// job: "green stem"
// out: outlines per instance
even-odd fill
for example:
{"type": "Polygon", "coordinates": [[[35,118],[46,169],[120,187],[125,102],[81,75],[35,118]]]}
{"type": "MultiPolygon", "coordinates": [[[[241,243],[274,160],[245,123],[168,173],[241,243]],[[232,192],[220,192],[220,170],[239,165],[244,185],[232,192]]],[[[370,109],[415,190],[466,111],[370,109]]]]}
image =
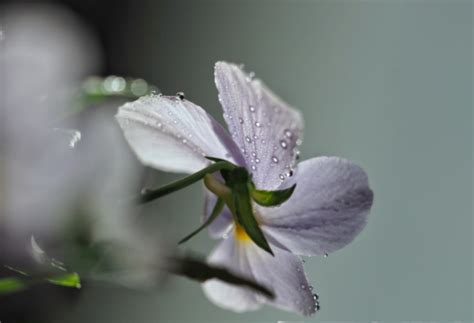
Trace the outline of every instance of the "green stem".
{"type": "Polygon", "coordinates": [[[230,170],[236,167],[229,162],[223,161],[219,161],[189,176],[154,190],[149,190],[145,193],[139,196],[132,198],[131,203],[141,204],[146,203],[174,192],[184,188],[204,178],[208,174],[225,169],[230,170]]]}

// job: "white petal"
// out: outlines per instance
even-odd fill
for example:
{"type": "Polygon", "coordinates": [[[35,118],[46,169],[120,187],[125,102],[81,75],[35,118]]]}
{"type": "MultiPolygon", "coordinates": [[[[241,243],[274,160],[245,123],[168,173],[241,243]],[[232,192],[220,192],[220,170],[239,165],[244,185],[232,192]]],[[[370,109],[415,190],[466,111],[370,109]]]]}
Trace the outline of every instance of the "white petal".
{"type": "Polygon", "coordinates": [[[210,163],[204,156],[210,156],[225,159],[238,164],[244,162],[231,138],[215,120],[200,107],[187,100],[182,100],[177,97],[170,97],[153,95],[140,98],[134,102],[121,106],[116,117],[130,145],[142,163],[147,166],[166,171],[190,173],[197,171],[205,167],[210,163]]]}
{"type": "Polygon", "coordinates": [[[304,273],[301,261],[298,257],[272,244],[272,250],[276,253],[274,257],[261,249],[250,241],[240,242],[232,238],[228,238],[222,242],[209,258],[210,263],[223,266],[235,273],[251,279],[269,288],[275,292],[276,298],[271,300],[246,288],[238,287],[216,280],[205,282],[203,286],[206,296],[215,304],[224,308],[240,312],[258,309],[263,302],[281,309],[298,313],[304,315],[312,315],[315,311],[315,301],[304,273]]]}
{"type": "MultiPolygon", "coordinates": [[[[220,307],[238,312],[250,311],[259,309],[263,302],[253,291],[248,288],[240,287],[228,284],[216,279],[212,279],[203,283],[202,286],[204,292],[211,302],[220,307]]],[[[251,273],[246,260],[245,255],[240,249],[233,238],[229,238],[222,241],[212,253],[208,259],[209,263],[215,265],[222,266],[233,273],[240,276],[251,279],[251,273]]]]}
{"type": "Polygon", "coordinates": [[[303,120],[300,113],[284,102],[274,94],[258,79],[252,79],[238,66],[224,62],[217,62],[215,68],[215,80],[219,93],[219,98],[224,110],[224,117],[227,123],[229,130],[244,156],[246,161],[248,170],[253,173],[253,179],[257,187],[263,189],[274,189],[280,185],[281,181],[287,177],[295,161],[297,146],[302,140],[303,120]]]}
{"type": "Polygon", "coordinates": [[[302,255],[321,255],[338,250],[352,241],[364,227],[373,201],[373,193],[369,187],[367,175],[360,167],[347,160],[335,157],[321,157],[308,160],[299,164],[294,180],[297,185],[293,194],[289,200],[277,208],[267,209],[259,209],[263,223],[262,227],[265,233],[276,240],[294,253],[302,255]]]}

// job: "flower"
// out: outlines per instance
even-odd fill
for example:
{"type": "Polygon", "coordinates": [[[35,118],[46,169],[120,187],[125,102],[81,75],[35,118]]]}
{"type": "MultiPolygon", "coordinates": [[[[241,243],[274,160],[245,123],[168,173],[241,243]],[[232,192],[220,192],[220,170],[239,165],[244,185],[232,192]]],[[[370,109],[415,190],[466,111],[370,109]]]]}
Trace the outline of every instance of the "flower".
{"type": "MultiPolygon", "coordinates": [[[[352,241],[365,225],[373,198],[365,172],[350,161],[335,157],[318,157],[301,162],[298,166],[294,166],[299,154],[298,149],[302,139],[303,121],[301,114],[272,93],[261,81],[246,73],[237,65],[219,61],[215,66],[215,80],[230,135],[209,115],[200,107],[185,99],[182,93],[175,96],[148,96],[120,107],[117,117],[127,140],[143,164],[166,171],[193,173],[209,165],[208,156],[227,160],[248,170],[256,187],[262,190],[280,190],[296,183],[296,188],[288,201],[277,207],[265,208],[254,204],[255,217],[273,252],[273,256],[257,246],[239,224],[234,223],[232,214],[227,207],[209,227],[210,236],[224,239],[207,259],[210,263],[224,266],[237,274],[249,277],[273,289],[276,295],[275,300],[269,300],[249,290],[214,280],[203,283],[204,292],[211,301],[221,307],[239,312],[258,309],[264,303],[305,315],[311,315],[319,309],[319,305],[305,276],[300,255],[308,256],[323,255],[338,250],[352,241]]],[[[210,214],[217,197],[208,192],[206,199],[206,215],[210,214]]]]}

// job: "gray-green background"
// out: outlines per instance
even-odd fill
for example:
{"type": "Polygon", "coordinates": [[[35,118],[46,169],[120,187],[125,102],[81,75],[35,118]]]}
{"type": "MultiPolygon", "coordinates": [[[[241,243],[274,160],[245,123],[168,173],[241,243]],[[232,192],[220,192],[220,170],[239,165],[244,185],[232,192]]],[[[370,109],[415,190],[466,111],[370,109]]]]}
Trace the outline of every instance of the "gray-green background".
{"type": "MultiPolygon", "coordinates": [[[[366,229],[351,245],[327,258],[307,259],[306,272],[321,297],[322,312],[303,321],[334,320],[473,320],[472,179],[472,83],[473,3],[468,1],[171,1],[158,3],[150,1],[132,7],[116,30],[125,39],[115,54],[134,58],[129,63],[138,75],[158,85],[164,93],[185,92],[188,98],[222,121],[213,80],[213,63],[222,59],[245,64],[283,98],[303,111],[306,123],[305,138],[302,148],[302,159],[320,155],[342,156],[357,161],[367,172],[376,198],[366,229]]],[[[161,293],[142,294],[107,288],[85,289],[80,305],[69,315],[74,322],[274,322],[278,320],[302,321],[301,317],[267,307],[257,312],[237,314],[217,308],[207,301],[197,283],[177,278],[168,282],[161,293]]],[[[171,241],[176,241],[198,225],[202,204],[202,194],[198,185],[149,206],[148,230],[160,229],[171,241]]],[[[216,243],[203,233],[186,247],[206,255],[216,243]]],[[[161,174],[154,183],[163,183],[177,177],[161,174]]]]}

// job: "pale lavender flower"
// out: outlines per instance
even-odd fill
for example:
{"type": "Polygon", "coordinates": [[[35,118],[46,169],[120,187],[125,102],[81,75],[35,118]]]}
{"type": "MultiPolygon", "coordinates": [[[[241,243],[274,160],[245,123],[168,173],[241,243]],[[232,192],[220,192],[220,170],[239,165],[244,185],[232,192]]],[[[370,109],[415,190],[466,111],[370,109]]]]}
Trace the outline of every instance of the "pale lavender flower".
{"type": "MultiPolygon", "coordinates": [[[[267,303],[276,307],[306,315],[314,314],[319,306],[305,275],[300,255],[306,256],[323,255],[338,250],[352,241],[365,225],[373,198],[365,172],[350,161],[335,157],[319,157],[304,161],[295,167],[302,138],[303,122],[301,114],[272,93],[261,81],[246,73],[238,66],[224,62],[218,62],[215,67],[215,80],[230,135],[204,110],[181,96],[148,96],[120,107],[117,117],[128,141],[140,160],[146,165],[166,171],[193,173],[211,164],[205,156],[221,158],[247,169],[258,189],[275,190],[297,184],[295,191],[288,201],[277,207],[265,208],[255,204],[255,217],[273,251],[274,256],[255,245],[242,228],[234,223],[232,215],[228,208],[209,226],[211,237],[224,239],[207,259],[210,263],[224,266],[235,273],[251,278],[273,289],[276,295],[275,300],[270,300],[247,289],[212,280],[203,284],[204,292],[211,301],[221,307],[239,312],[259,309],[263,303],[267,303]]],[[[206,215],[210,214],[217,197],[208,192],[206,200],[206,215]]]]}

